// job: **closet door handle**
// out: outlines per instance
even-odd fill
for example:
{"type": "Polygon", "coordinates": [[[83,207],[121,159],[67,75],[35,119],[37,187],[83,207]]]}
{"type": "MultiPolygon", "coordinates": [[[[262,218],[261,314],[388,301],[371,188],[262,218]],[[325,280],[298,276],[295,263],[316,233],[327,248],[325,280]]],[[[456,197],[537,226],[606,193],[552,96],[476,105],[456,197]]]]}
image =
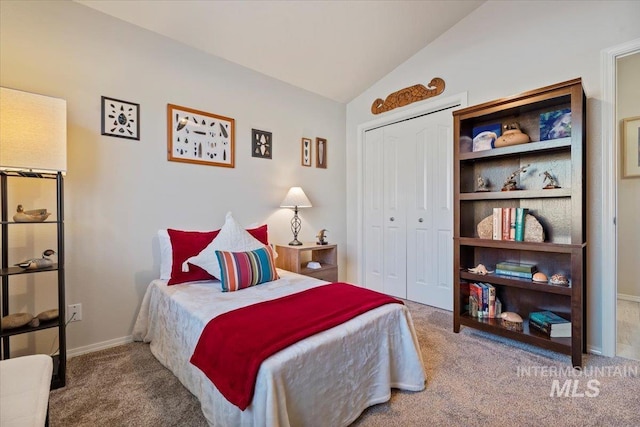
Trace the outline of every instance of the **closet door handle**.
{"type": "Polygon", "coordinates": [[[395,219],[394,217],[390,217],[390,221],[392,222],[396,220],[395,219]]]}
{"type": "Polygon", "coordinates": [[[418,221],[418,222],[422,223],[424,221],[423,218],[419,218],[418,221]]]}

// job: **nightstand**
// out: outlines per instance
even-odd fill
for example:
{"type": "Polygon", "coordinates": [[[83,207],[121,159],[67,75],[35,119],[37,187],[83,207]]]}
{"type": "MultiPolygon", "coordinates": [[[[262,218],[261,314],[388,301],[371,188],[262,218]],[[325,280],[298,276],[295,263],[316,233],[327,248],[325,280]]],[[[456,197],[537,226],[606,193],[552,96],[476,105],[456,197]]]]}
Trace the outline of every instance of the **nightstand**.
{"type": "Polygon", "coordinates": [[[301,246],[276,245],[276,250],[278,254],[276,261],[276,267],[293,272],[327,281],[334,282],[338,281],[337,248],[336,244],[319,245],[312,243],[305,243],[301,246]],[[315,261],[320,263],[321,267],[317,269],[306,268],[309,261],[315,261]]]}

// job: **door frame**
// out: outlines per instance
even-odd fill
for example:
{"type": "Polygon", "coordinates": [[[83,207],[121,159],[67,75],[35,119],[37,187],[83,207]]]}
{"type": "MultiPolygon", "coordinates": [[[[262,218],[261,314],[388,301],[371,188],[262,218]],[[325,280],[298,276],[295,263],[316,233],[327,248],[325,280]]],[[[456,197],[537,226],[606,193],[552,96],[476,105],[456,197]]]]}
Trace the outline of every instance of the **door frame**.
{"type": "MultiPolygon", "coordinates": [[[[603,218],[602,229],[602,249],[601,265],[602,289],[601,293],[602,307],[602,327],[601,331],[602,343],[602,355],[612,357],[616,356],[617,330],[616,306],[617,302],[617,235],[616,218],[618,209],[617,182],[619,175],[619,137],[616,106],[617,98],[616,94],[617,78],[617,59],[632,54],[640,52],[640,39],[636,39],[602,51],[601,57],[602,67],[602,80],[603,96],[601,116],[602,130],[601,150],[602,154],[602,186],[603,196],[601,200],[601,206],[603,218]]],[[[596,354],[598,349],[591,349],[596,354]]]]}
{"type": "Polygon", "coordinates": [[[467,107],[468,99],[468,93],[464,92],[449,97],[432,100],[416,107],[391,114],[363,123],[357,126],[357,226],[356,246],[357,283],[364,283],[364,211],[363,207],[364,187],[364,159],[363,159],[365,136],[366,131],[380,127],[415,118],[424,115],[438,112],[438,111],[454,107],[463,108],[467,107]]]}

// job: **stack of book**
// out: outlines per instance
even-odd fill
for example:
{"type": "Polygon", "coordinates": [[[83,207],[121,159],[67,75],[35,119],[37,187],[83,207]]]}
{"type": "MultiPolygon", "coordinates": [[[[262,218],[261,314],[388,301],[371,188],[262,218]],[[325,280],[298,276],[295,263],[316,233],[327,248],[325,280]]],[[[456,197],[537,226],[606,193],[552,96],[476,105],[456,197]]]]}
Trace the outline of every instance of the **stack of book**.
{"type": "Polygon", "coordinates": [[[504,261],[496,264],[495,274],[496,274],[526,279],[533,279],[533,274],[537,272],[537,268],[536,264],[516,262],[504,261]]]}
{"type": "Polygon", "coordinates": [[[500,300],[496,296],[496,288],[492,285],[488,283],[469,283],[469,289],[470,293],[469,300],[469,312],[472,317],[483,318],[494,318],[499,317],[502,307],[500,300]],[[475,306],[475,310],[471,308],[475,306]]]}
{"type": "Polygon", "coordinates": [[[539,312],[531,312],[529,315],[529,324],[531,328],[540,331],[553,338],[558,337],[571,337],[571,322],[550,311],[541,311],[539,312]]]}
{"type": "Polygon", "coordinates": [[[492,239],[497,240],[524,241],[524,234],[526,216],[528,212],[528,208],[502,208],[498,207],[493,209],[492,222],[493,232],[492,239]]]}

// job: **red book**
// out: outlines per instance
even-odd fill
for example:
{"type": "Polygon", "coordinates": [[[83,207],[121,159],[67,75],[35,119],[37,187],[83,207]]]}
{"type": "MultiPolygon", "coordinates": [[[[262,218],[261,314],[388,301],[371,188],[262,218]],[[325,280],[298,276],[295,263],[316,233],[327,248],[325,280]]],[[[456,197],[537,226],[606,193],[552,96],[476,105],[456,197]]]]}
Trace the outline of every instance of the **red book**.
{"type": "Polygon", "coordinates": [[[511,225],[510,215],[511,209],[509,208],[502,208],[502,240],[510,240],[510,223],[511,225]]]}

